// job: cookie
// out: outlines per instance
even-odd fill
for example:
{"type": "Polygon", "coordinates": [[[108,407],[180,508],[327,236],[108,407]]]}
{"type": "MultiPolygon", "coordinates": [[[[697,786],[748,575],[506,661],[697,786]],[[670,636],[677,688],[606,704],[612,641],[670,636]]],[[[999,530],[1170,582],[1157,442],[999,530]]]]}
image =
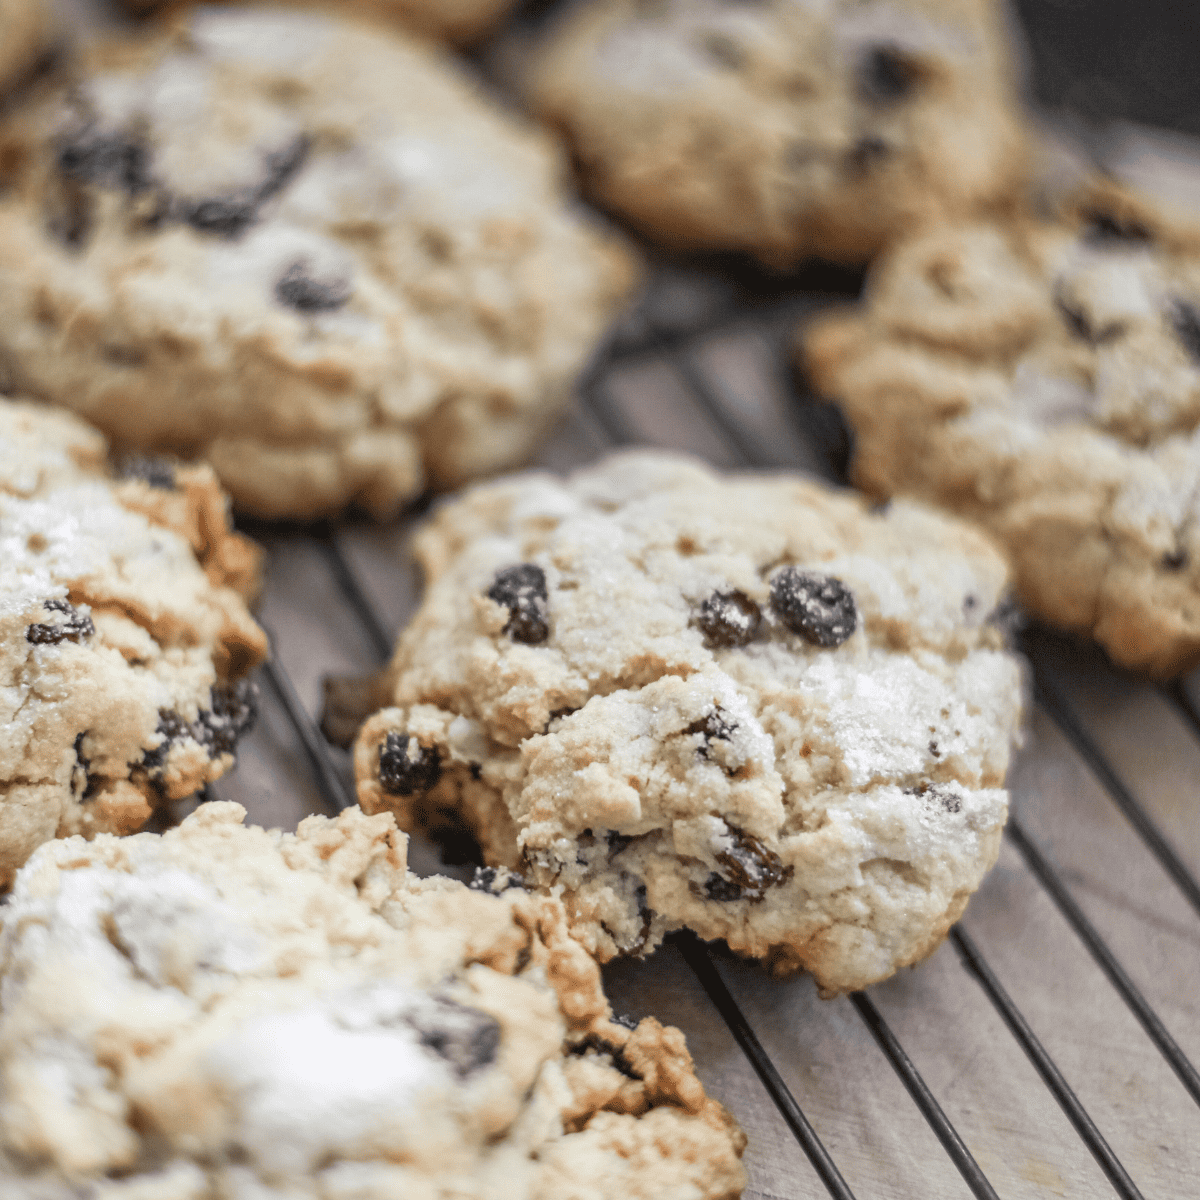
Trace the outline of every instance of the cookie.
{"type": "Polygon", "coordinates": [[[6,886],[35,847],[48,839],[75,834],[128,833],[144,824],[156,805],[191,794],[233,766],[236,741],[253,720],[253,696],[244,676],[267,655],[267,641],[243,600],[257,588],[258,551],[228,528],[224,499],[209,468],[130,458],[110,468],[103,437],[71,414],[28,403],[0,400],[0,768],[0,886],[6,886]]]}
{"type": "MultiPolygon", "coordinates": [[[[330,11],[356,15],[382,22],[397,23],[419,33],[463,43],[476,41],[490,30],[513,6],[514,0],[335,0],[284,0],[290,7],[309,6],[330,11]]],[[[138,14],[156,13],[169,8],[183,7],[175,0],[121,0],[125,7],[138,14]]]]}
{"type": "Polygon", "coordinates": [[[0,1022],[0,1160],[32,1200],[77,1196],[92,1182],[105,1199],[206,1200],[214,1195],[371,1200],[510,1197],[514,1200],[735,1200],[746,1181],[738,1158],[746,1139],[728,1113],[702,1090],[680,1031],[648,1018],[637,1025],[613,1018],[594,961],[568,935],[561,903],[514,888],[474,889],[445,878],[418,880],[405,873],[406,840],[387,814],[307,818],[294,835],[243,826],[240,805],[206,804],[167,834],[59,842],[42,848],[20,874],[1,919],[0,982],[6,999],[0,1022]]]}
{"type": "Polygon", "coordinates": [[[0,202],[0,359],[25,390],[88,416],[123,450],[206,457],[241,509],[265,516],[315,517],[354,504],[385,518],[428,485],[444,487],[523,459],[560,411],[575,376],[634,277],[629,254],[569,207],[560,183],[560,156],[550,139],[497,109],[450,59],[426,44],[331,16],[277,9],[204,8],[159,34],[93,47],[78,78],[54,88],[0,128],[0,166],[7,188],[0,202]]]}
{"type": "Polygon", "coordinates": [[[32,72],[40,58],[47,54],[54,38],[55,26],[46,0],[0,0],[0,95],[10,91],[32,72]]]}
{"type": "Polygon", "coordinates": [[[1003,7],[993,0],[824,0],[820,3],[771,0],[750,4],[703,0],[601,0],[573,8],[534,56],[527,88],[535,111],[566,133],[587,191],[649,235],[673,247],[749,251],[773,266],[788,267],[811,255],[859,263],[918,220],[1013,203],[1029,167],[1003,7]]]}
{"type": "Polygon", "coordinates": [[[874,274],[861,310],[827,316],[806,329],[802,352],[816,388],[839,402],[855,434],[854,479],[874,496],[909,495],[948,507],[980,523],[1005,545],[1012,559],[1019,598],[1033,614],[1059,627],[1092,636],[1121,664],[1165,678],[1200,661],[1200,230],[1108,185],[1090,189],[1056,220],[962,224],[934,229],[897,248],[874,274]]]}
{"type": "Polygon", "coordinates": [[[827,994],[861,988],[928,954],[938,945],[995,859],[1008,804],[1003,782],[1021,707],[1020,673],[996,618],[1007,574],[1003,559],[982,534],[917,505],[899,501],[886,512],[797,476],[721,475],[679,455],[624,453],[563,480],[531,473],[477,488],[439,511],[415,542],[429,585],[423,605],[400,640],[382,687],[390,703],[366,722],[354,749],[358,796],[365,811],[394,810],[403,826],[434,832],[459,825],[477,837],[488,863],[517,870],[536,886],[562,888],[574,933],[598,958],[649,953],[669,930],[687,927],[783,971],[806,967],[827,994]]]}

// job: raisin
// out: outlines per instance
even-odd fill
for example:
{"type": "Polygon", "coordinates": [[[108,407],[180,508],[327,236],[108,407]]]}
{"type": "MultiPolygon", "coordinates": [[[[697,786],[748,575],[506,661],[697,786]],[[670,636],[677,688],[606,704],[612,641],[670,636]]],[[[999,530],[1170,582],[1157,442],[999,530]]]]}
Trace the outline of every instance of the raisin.
{"type": "Polygon", "coordinates": [[[1200,364],[1200,311],[1192,304],[1178,299],[1173,301],[1168,311],[1168,318],[1177,336],[1191,358],[1200,364]]]}
{"type": "Polygon", "coordinates": [[[133,195],[149,187],[149,153],[145,145],[123,133],[105,133],[97,131],[94,125],[90,125],[59,146],[57,162],[60,172],[69,178],[106,187],[122,188],[133,195]]]}
{"type": "Polygon", "coordinates": [[[961,794],[952,786],[944,783],[922,783],[916,787],[905,789],[905,794],[921,797],[928,803],[937,803],[947,814],[956,814],[961,812],[963,803],[961,794]]]}
{"type": "Polygon", "coordinates": [[[858,618],[853,594],[840,579],[786,566],[773,577],[771,584],[771,606],[786,626],[812,643],[827,648],[840,646],[856,631],[858,618]]]}
{"type": "Polygon", "coordinates": [[[607,830],[606,835],[606,841],[610,859],[620,854],[636,839],[631,835],[625,835],[613,830],[607,830]]]}
{"type": "Polygon", "coordinates": [[[348,280],[340,278],[322,280],[314,277],[310,272],[310,264],[302,258],[293,263],[275,284],[275,298],[283,305],[305,313],[331,312],[343,307],[349,300],[352,294],[352,288],[348,280]]]}
{"type": "Polygon", "coordinates": [[[501,1039],[501,1029],[498,1021],[490,1015],[448,999],[437,998],[430,1004],[406,1015],[406,1021],[417,1033],[421,1044],[449,1063],[459,1077],[464,1077],[494,1062],[501,1039]]]}
{"type": "Polygon", "coordinates": [[[91,760],[82,753],[82,745],[88,731],[82,731],[76,737],[73,744],[75,759],[75,765],[72,772],[72,787],[81,798],[87,799],[93,790],[93,783],[89,774],[91,760]]]}
{"type": "Polygon", "coordinates": [[[165,765],[166,759],[172,745],[179,740],[192,737],[192,725],[174,710],[160,709],[156,732],[163,735],[163,741],[156,747],[145,752],[142,758],[142,765],[151,773],[159,772],[165,765]]]}
{"type": "Polygon", "coordinates": [[[746,645],[755,637],[761,622],[761,611],[756,602],[739,589],[715,592],[702,602],[694,618],[695,623],[704,635],[706,643],[710,648],[722,648],[746,645]]]}
{"type": "Polygon", "coordinates": [[[857,85],[860,98],[873,105],[886,106],[902,100],[911,92],[919,75],[914,63],[899,47],[889,44],[872,47],[859,61],[857,72],[857,85]]]}
{"type": "Polygon", "coordinates": [[[239,739],[251,730],[257,717],[257,699],[254,687],[245,680],[233,685],[227,684],[214,686],[210,693],[210,710],[200,713],[193,727],[195,740],[209,749],[210,758],[234,753],[239,739]]]}
{"type": "Polygon", "coordinates": [[[548,610],[548,597],[544,570],[533,563],[524,563],[505,568],[497,572],[493,583],[486,596],[509,609],[510,616],[502,631],[515,641],[525,644],[539,644],[549,637],[548,610]]]}
{"type": "Polygon", "coordinates": [[[58,645],[65,641],[78,643],[95,633],[94,625],[90,617],[81,613],[66,600],[56,598],[43,601],[43,608],[49,611],[63,614],[66,619],[53,623],[36,623],[28,626],[26,632],[26,640],[33,645],[58,645]]]}
{"type": "MultiPolygon", "coordinates": [[[[626,1057],[622,1048],[594,1033],[588,1033],[578,1041],[569,1045],[567,1052],[574,1056],[584,1056],[591,1052],[595,1054],[609,1057],[615,1069],[631,1080],[639,1080],[643,1078],[634,1068],[626,1057]]],[[[613,1022],[622,1023],[615,1017],[613,1022]]]]}
{"type": "Polygon", "coordinates": [[[282,190],[303,165],[309,150],[309,141],[301,136],[284,149],[264,156],[265,178],[258,186],[240,189],[222,196],[180,202],[179,217],[198,231],[233,239],[241,235],[258,217],[261,206],[282,190]]]}
{"type": "Polygon", "coordinates": [[[169,491],[174,490],[176,486],[175,466],[167,459],[153,456],[130,455],[123,458],[118,465],[117,476],[123,480],[135,479],[146,483],[153,488],[169,491]]]}
{"type": "Polygon", "coordinates": [[[496,894],[516,888],[525,889],[525,880],[521,874],[509,871],[503,874],[496,868],[488,866],[475,868],[474,875],[468,886],[472,890],[487,892],[496,894]]]}
{"type": "Polygon", "coordinates": [[[380,752],[378,775],[381,786],[386,793],[394,795],[408,795],[429,790],[437,783],[441,773],[441,760],[437,747],[422,747],[416,738],[396,731],[389,731],[380,752]]]}
{"type": "Polygon", "coordinates": [[[1090,209],[1083,212],[1084,229],[1083,236],[1085,241],[1093,245],[1102,245],[1121,242],[1143,244],[1153,241],[1153,234],[1147,226],[1136,220],[1116,216],[1112,213],[1097,209],[1090,209]]]}
{"type": "Polygon", "coordinates": [[[1097,340],[1096,333],[1091,324],[1086,313],[1081,309],[1067,301],[1061,293],[1056,295],[1054,301],[1056,308],[1072,335],[1086,342],[1093,343],[1097,340]]]}
{"type": "Polygon", "coordinates": [[[757,838],[730,826],[733,847],[715,855],[722,872],[710,874],[705,884],[705,892],[709,899],[724,901],[743,899],[758,903],[764,898],[768,888],[781,885],[791,878],[794,869],[790,866],[785,867],[781,859],[757,838]]]}
{"type": "Polygon", "coordinates": [[[1164,555],[1161,561],[1164,569],[1175,571],[1181,570],[1188,564],[1188,555],[1186,551],[1181,549],[1177,549],[1169,552],[1164,555]]]}
{"type": "Polygon", "coordinates": [[[143,753],[142,764],[151,774],[162,770],[173,743],[189,739],[201,745],[212,759],[235,753],[238,740],[252,728],[257,716],[257,700],[255,687],[245,680],[235,684],[219,684],[210,689],[210,709],[201,711],[195,721],[189,722],[176,711],[160,709],[156,731],[165,739],[156,747],[143,753]]]}
{"type": "Polygon", "coordinates": [[[713,712],[693,722],[686,728],[685,733],[702,735],[703,741],[697,752],[706,759],[709,754],[709,743],[713,740],[728,741],[738,727],[736,723],[725,719],[720,708],[716,708],[713,712]]]}
{"type": "Polygon", "coordinates": [[[876,136],[864,136],[847,153],[845,163],[847,170],[854,174],[863,174],[871,170],[888,158],[892,152],[891,147],[883,139],[876,136]]]}

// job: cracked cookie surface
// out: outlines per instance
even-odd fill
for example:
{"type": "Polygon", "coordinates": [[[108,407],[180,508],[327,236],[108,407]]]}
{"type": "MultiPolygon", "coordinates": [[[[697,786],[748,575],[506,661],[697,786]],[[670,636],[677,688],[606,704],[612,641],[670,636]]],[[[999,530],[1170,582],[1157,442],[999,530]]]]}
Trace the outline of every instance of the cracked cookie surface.
{"type": "Polygon", "coordinates": [[[1003,782],[1021,707],[1020,670],[993,618],[1006,582],[1005,562],[984,536],[911,502],[872,513],[860,499],[794,476],[721,476],[680,456],[644,452],[619,455],[565,479],[530,473],[476,488],[440,510],[415,540],[428,591],[377,691],[386,707],[365,722],[354,751],[358,796],[366,811],[389,809],[409,828],[470,830],[490,864],[512,868],[540,886],[561,885],[575,934],[600,958],[651,951],[667,931],[685,926],[783,970],[806,967],[827,993],[853,989],[881,979],[935,949],[994,860],[1008,804],[1003,782]]]}
{"type": "Polygon", "coordinates": [[[233,766],[236,742],[253,718],[253,697],[244,677],[267,653],[266,639],[244,603],[258,586],[258,551],[228,527],[225,499],[210,468],[141,458],[109,463],[104,437],[69,412],[0,398],[0,803],[0,885],[6,885],[37,844],[56,836],[135,831],[158,804],[189,795],[233,766]]]}
{"type": "Polygon", "coordinates": [[[942,505],[982,523],[1010,551],[1019,598],[1027,608],[1055,626],[1092,635],[1117,662],[1160,676],[1174,675],[1200,661],[1200,231],[1107,184],[1078,195],[1058,219],[999,224],[961,224],[930,231],[900,246],[876,269],[861,310],[820,317],[802,332],[800,351],[817,389],[838,401],[855,433],[855,482],[876,496],[911,495],[942,505]]]}
{"type": "Polygon", "coordinates": [[[533,107],[570,139],[583,182],[591,194],[649,234],[675,247],[749,251],[775,266],[791,266],[808,255],[859,263],[918,219],[1013,202],[1028,166],[1003,10],[991,0],[909,0],[731,3],[718,0],[601,0],[572,9],[535,56],[527,86],[533,107]]]}
{"type": "Polygon", "coordinates": [[[435,1200],[736,1200],[745,1182],[739,1158],[746,1140],[731,1116],[702,1090],[680,1032],[649,1018],[636,1025],[612,1017],[595,962],[569,937],[561,903],[517,888],[470,888],[446,878],[415,879],[405,871],[406,841],[389,814],[307,818],[294,835],[245,826],[240,805],[208,803],[167,834],[58,842],[42,847],[21,873],[0,918],[0,1072],[6,1102],[0,1110],[0,1162],[28,1200],[65,1200],[90,1183],[108,1200],[213,1200],[218,1196],[435,1200]]]}
{"type": "Polygon", "coordinates": [[[101,42],[0,127],[5,195],[0,202],[0,351],[23,390],[74,409],[101,427],[123,450],[206,458],[240,508],[266,516],[313,517],[356,504],[383,518],[429,485],[441,487],[521,461],[561,410],[573,379],[637,274],[628,251],[567,204],[558,149],[546,135],[500,110],[447,54],[399,33],[313,12],[211,7],[196,10],[140,38],[101,42]]]}

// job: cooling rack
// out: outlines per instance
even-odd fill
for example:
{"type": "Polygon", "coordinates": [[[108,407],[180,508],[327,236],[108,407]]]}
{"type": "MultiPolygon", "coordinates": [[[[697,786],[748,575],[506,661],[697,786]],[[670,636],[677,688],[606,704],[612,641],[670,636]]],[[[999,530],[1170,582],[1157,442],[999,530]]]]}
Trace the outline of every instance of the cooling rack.
{"type": "MultiPolygon", "coordinates": [[[[1200,678],[1161,688],[1111,668],[1098,652],[1031,625],[1020,634],[1034,684],[1028,731],[1012,780],[1013,810],[999,863],[944,946],[922,965],[866,992],[821,1002],[809,977],[773,982],[757,966],[680,935],[648,960],[611,963],[604,973],[614,1007],[637,1017],[652,1013],[685,1029],[705,1085],[737,1114],[749,1134],[747,1196],[768,1200],[819,1197],[1200,1197],[1200,837],[1200,678]]],[[[858,281],[828,269],[772,281],[737,263],[659,264],[642,303],[587,372],[569,416],[538,461],[557,471],[583,464],[619,444],[683,448],[725,468],[797,468],[837,481],[845,468],[849,441],[830,409],[807,397],[791,374],[787,343],[797,320],[820,306],[851,299],[858,281]]],[[[419,598],[419,584],[406,549],[418,512],[388,528],[353,522],[321,527],[250,526],[270,555],[261,615],[273,638],[276,656],[261,678],[262,714],[234,772],[210,792],[245,803],[254,821],[290,826],[308,812],[335,810],[353,801],[349,761],[318,732],[322,675],[376,670],[419,598]]],[[[465,873],[426,843],[413,844],[414,869],[465,873]]]]}
{"type": "MultiPolygon", "coordinates": [[[[1031,667],[1032,696],[1025,744],[1010,780],[1013,805],[1000,859],[945,944],[923,964],[865,992],[822,1002],[809,976],[772,981],[758,967],[686,936],[674,936],[650,959],[606,966],[606,989],[618,1012],[659,1017],[684,1029],[704,1083],[736,1114],[749,1136],[747,1197],[755,1200],[1103,1197],[1200,1198],[1200,844],[1200,674],[1163,688],[1113,669],[1097,651],[1032,625],[1020,637],[1031,667]]],[[[626,443],[685,449],[722,468],[789,468],[841,482],[851,447],[834,412],[807,395],[791,373],[788,342],[798,319],[824,305],[852,300],[859,280],[826,268],[775,280],[733,260],[656,263],[643,300],[593,363],[539,465],[565,471],[626,443]]],[[[260,673],[260,721],[242,745],[238,767],[205,794],[244,803],[253,822],[290,828],[311,812],[333,812],[353,801],[349,757],[325,742],[318,728],[322,676],[377,670],[419,599],[420,584],[407,549],[421,507],[389,527],[348,520],[333,526],[246,525],[269,553],[260,617],[273,638],[274,658],[260,673]]],[[[1149,139],[1124,126],[1098,141],[1124,173],[1200,202],[1200,152],[1176,139],[1149,139]]],[[[441,870],[467,877],[471,869],[413,838],[409,865],[421,875],[441,870]]],[[[98,0],[57,0],[79,24],[109,24],[114,17],[98,0]]]]}

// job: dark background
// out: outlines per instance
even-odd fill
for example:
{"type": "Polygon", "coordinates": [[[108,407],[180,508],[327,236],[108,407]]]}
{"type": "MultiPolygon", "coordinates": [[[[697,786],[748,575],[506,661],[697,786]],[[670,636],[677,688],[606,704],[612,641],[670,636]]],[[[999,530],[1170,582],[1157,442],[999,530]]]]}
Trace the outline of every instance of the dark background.
{"type": "Polygon", "coordinates": [[[1200,0],[1012,0],[1030,44],[1033,95],[1044,107],[1066,110],[1092,124],[1118,117],[1200,135],[1200,0]]]}

